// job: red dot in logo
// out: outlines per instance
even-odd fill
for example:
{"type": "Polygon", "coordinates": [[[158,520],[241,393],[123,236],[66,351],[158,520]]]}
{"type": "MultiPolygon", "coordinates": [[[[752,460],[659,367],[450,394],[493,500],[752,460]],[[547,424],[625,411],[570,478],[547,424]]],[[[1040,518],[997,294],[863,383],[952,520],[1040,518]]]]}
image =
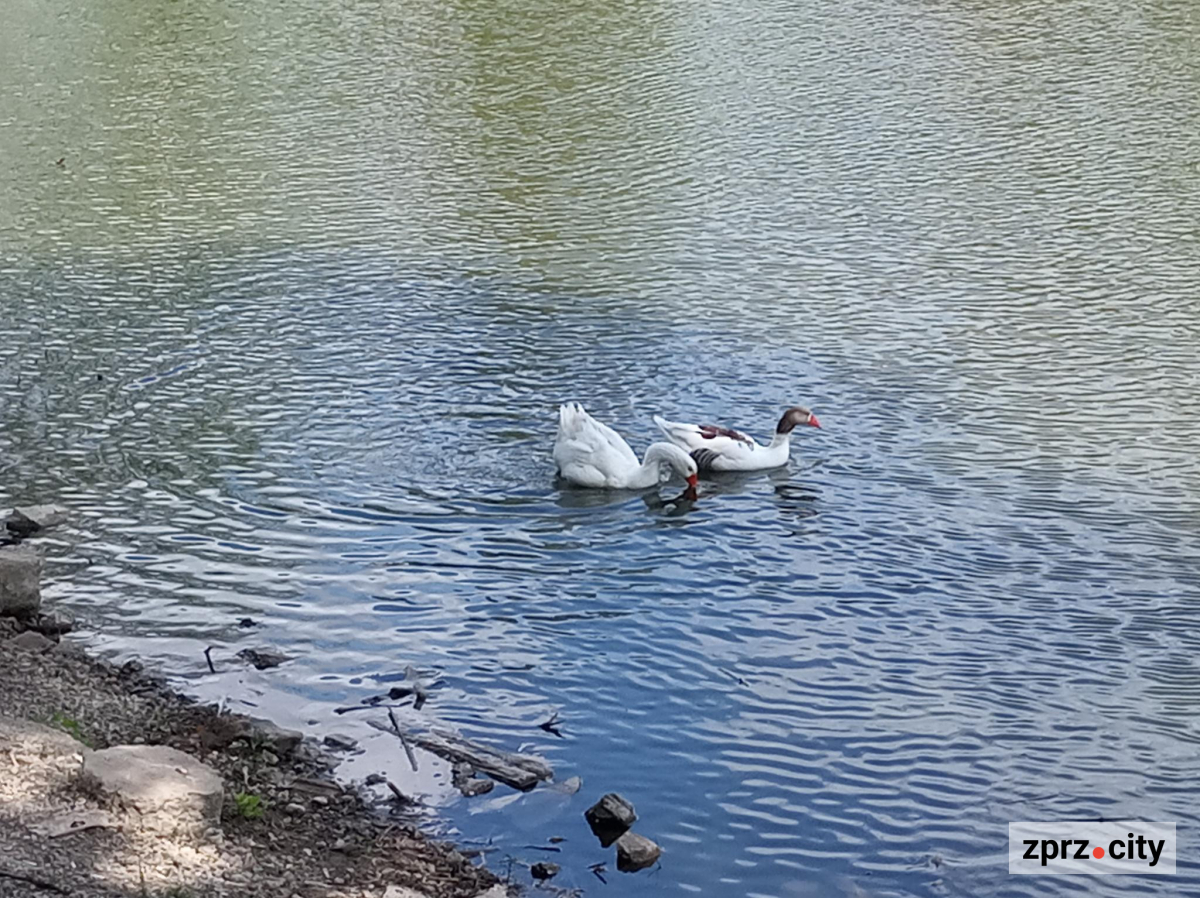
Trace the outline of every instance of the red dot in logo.
{"type": "Polygon", "coordinates": [[[1100,847],[1094,848],[1092,853],[1094,858],[1098,859],[1102,859],[1105,854],[1104,848],[1100,847]]]}

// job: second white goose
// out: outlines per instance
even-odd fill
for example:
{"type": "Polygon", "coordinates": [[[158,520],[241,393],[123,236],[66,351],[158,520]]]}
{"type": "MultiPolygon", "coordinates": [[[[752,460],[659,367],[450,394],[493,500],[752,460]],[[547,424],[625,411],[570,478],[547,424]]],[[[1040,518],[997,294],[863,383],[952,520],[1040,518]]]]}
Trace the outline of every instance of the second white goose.
{"type": "Polygon", "coordinates": [[[577,402],[560,406],[558,429],[553,454],[560,476],[578,486],[594,488],[635,489],[658,486],[665,468],[673,469],[686,479],[690,491],[694,492],[697,485],[697,464],[685,451],[669,443],[659,442],[650,444],[641,463],[631,447],[616,431],[593,418],[577,402]]]}

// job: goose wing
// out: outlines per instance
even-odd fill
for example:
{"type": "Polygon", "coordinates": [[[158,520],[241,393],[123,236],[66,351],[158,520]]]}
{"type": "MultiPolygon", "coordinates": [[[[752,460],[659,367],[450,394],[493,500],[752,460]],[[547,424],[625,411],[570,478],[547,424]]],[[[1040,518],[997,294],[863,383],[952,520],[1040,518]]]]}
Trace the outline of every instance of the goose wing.
{"type": "Polygon", "coordinates": [[[580,485],[600,487],[640,466],[637,456],[629,445],[616,431],[593,418],[577,402],[561,405],[559,412],[559,424],[554,451],[554,459],[562,476],[580,485]]]}
{"type": "Polygon", "coordinates": [[[750,470],[764,466],[766,460],[763,456],[765,448],[744,432],[711,424],[701,425],[668,421],[656,415],[653,420],[670,441],[688,451],[701,470],[750,470]]]}

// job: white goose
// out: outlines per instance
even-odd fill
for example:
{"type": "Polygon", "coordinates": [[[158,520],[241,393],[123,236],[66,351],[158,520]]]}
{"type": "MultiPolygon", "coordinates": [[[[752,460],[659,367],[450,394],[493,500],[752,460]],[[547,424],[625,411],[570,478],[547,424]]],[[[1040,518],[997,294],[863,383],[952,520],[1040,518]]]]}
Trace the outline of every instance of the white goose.
{"type": "Polygon", "coordinates": [[[690,491],[694,493],[697,485],[697,465],[687,453],[670,443],[657,442],[650,445],[641,464],[626,441],[610,427],[594,419],[577,402],[560,406],[558,428],[553,455],[561,477],[576,485],[593,488],[637,489],[659,485],[664,468],[668,466],[679,472],[686,480],[690,491]]]}
{"type": "Polygon", "coordinates": [[[689,452],[700,470],[713,471],[755,471],[782,466],[789,461],[791,434],[795,427],[802,424],[820,428],[819,420],[811,411],[802,407],[793,407],[786,410],[778,422],[773,439],[768,445],[762,445],[743,432],[714,425],[701,425],[672,422],[655,415],[654,422],[674,444],[689,452]]]}

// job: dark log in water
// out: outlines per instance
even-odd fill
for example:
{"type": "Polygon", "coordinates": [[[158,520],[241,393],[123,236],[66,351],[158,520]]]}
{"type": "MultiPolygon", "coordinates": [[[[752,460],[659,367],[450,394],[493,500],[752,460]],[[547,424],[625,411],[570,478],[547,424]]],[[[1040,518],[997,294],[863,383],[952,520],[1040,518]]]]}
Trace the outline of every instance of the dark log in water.
{"type": "Polygon", "coordinates": [[[402,732],[394,728],[375,721],[367,721],[375,728],[405,738],[412,743],[448,761],[469,763],[477,770],[500,782],[522,791],[527,791],[535,787],[539,781],[553,779],[553,769],[541,759],[534,756],[505,752],[455,734],[439,731],[428,733],[402,732]]]}

